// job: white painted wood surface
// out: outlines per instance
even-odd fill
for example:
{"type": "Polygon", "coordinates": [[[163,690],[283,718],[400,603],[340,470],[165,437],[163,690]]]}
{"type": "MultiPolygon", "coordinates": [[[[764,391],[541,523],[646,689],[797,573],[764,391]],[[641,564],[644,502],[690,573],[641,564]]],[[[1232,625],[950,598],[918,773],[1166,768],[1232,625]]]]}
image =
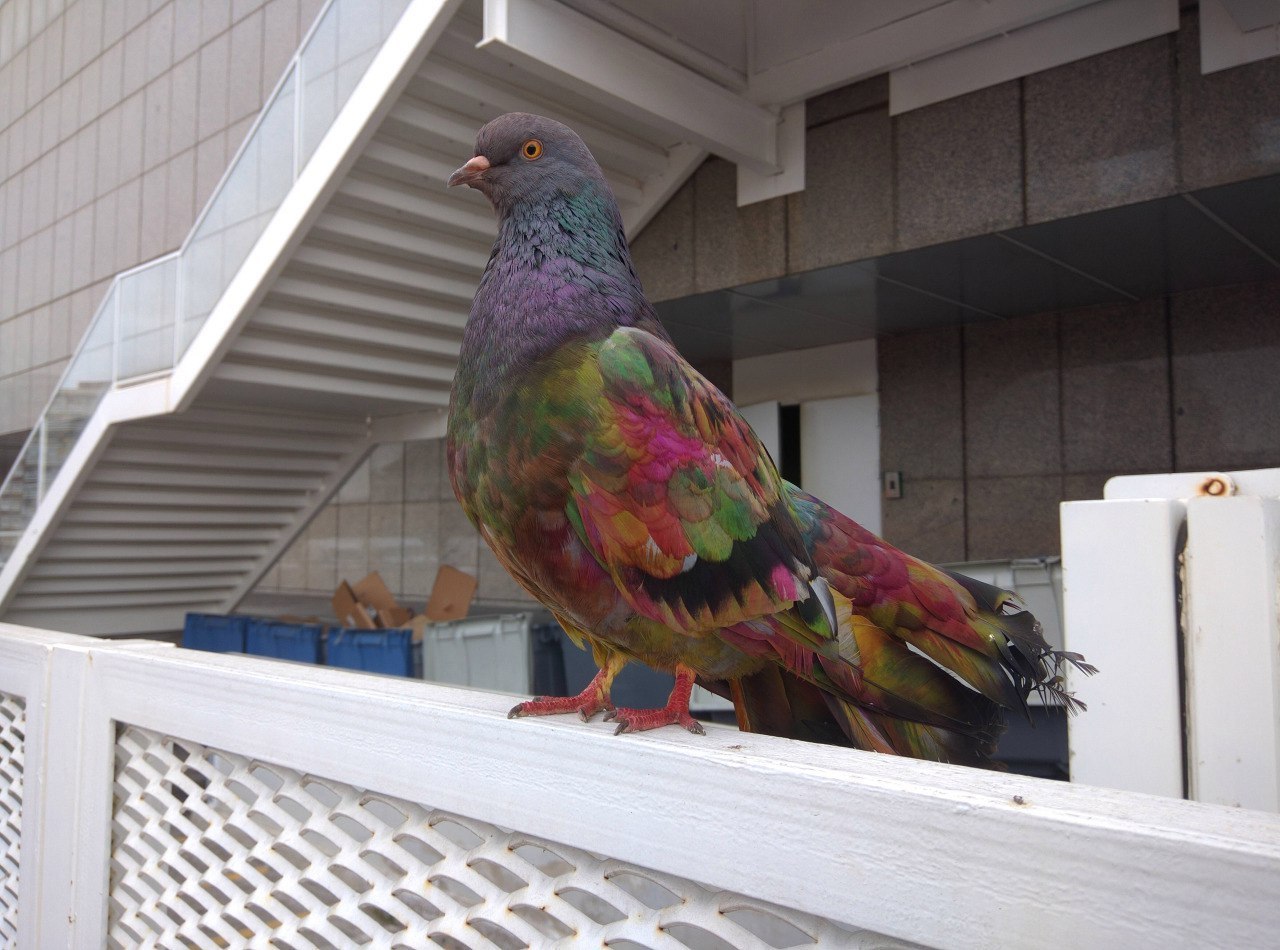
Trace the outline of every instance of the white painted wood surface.
{"type": "Polygon", "coordinates": [[[1195,472],[1113,478],[1107,482],[1104,501],[1073,502],[1062,505],[1067,648],[1084,653],[1102,671],[1091,679],[1073,676],[1073,686],[1091,709],[1071,722],[1072,779],[1112,787],[1130,788],[1224,804],[1280,811],[1280,522],[1280,469],[1232,472],[1195,472]]]}
{"type": "Polygon", "coordinates": [[[573,718],[507,721],[511,697],[250,658],[80,639],[0,626],[0,691],[24,691],[28,709],[43,710],[28,733],[29,806],[42,820],[24,821],[21,947],[97,946],[104,931],[112,724],[135,726],[384,796],[392,796],[654,871],[894,938],[934,947],[1097,947],[1262,946],[1280,929],[1280,819],[1277,815],[910,761],[711,728],[704,738],[673,730],[616,738],[607,723],[582,724],[573,718]]]}
{"type": "Polygon", "coordinates": [[[1188,778],[1191,797],[1204,801],[1280,812],[1280,604],[1280,500],[1247,497],[1199,498],[1188,501],[1188,540],[1186,554],[1186,630],[1188,778]]]}
{"type": "Polygon", "coordinates": [[[1185,504],[1172,500],[1072,501],[1061,508],[1065,649],[1081,653],[1101,671],[1091,678],[1070,672],[1070,686],[1088,706],[1087,713],[1069,718],[1070,774],[1076,782],[1182,798],[1184,791],[1176,566],[1178,533],[1185,516],[1185,504]]]}

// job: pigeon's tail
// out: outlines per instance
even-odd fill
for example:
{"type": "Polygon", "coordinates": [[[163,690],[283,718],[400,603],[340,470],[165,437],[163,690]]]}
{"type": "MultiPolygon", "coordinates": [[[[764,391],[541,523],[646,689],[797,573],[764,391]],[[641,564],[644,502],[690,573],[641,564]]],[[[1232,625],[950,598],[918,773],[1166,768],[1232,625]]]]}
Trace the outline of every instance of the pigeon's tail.
{"type": "Polygon", "coordinates": [[[1063,706],[1071,713],[1085,711],[1085,704],[1066,689],[1064,674],[1067,667],[1072,666],[1085,675],[1092,675],[1098,671],[1079,654],[1052,649],[1044,638],[1042,626],[1015,594],[955,572],[945,571],[943,573],[967,592],[973,599],[976,610],[975,624],[994,647],[997,656],[991,658],[1011,683],[1024,712],[1028,712],[1025,700],[1034,690],[1046,704],[1063,706]]]}
{"type": "Polygon", "coordinates": [[[731,689],[743,728],[825,742],[837,730],[847,744],[869,750],[965,764],[992,766],[992,756],[1009,710],[1030,715],[1026,700],[1032,691],[1075,712],[1084,706],[1065,689],[1063,671],[1068,664],[1087,674],[1095,670],[1079,656],[1051,649],[1038,623],[1012,593],[942,570],[904,554],[812,496],[790,486],[791,497],[813,565],[828,584],[840,616],[837,652],[820,643],[809,650],[793,636],[794,621],[782,614],[728,632],[749,650],[749,636],[774,645],[779,669],[740,680],[731,689]],[[766,624],[778,635],[767,636],[766,624]]]}

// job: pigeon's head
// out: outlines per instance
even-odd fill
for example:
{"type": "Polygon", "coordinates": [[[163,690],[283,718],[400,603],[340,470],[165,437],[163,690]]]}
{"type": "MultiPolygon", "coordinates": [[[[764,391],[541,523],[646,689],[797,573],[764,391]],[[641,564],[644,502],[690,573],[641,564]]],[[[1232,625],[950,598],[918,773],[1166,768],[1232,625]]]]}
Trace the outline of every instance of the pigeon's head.
{"type": "Polygon", "coordinates": [[[488,122],[478,133],[473,157],[451,175],[448,185],[466,185],[482,192],[502,216],[520,204],[548,202],[557,195],[577,195],[591,185],[600,187],[604,195],[611,195],[596,161],[577,134],[559,121],[527,113],[508,113],[488,122]]]}

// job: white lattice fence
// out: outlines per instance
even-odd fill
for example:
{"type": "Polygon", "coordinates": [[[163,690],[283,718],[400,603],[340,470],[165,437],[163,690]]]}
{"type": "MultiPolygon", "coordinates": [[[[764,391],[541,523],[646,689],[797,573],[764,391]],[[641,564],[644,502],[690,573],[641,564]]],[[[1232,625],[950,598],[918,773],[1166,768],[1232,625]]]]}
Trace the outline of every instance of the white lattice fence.
{"type": "Polygon", "coordinates": [[[17,920],[20,877],[20,856],[26,717],[25,702],[19,697],[0,693],[0,947],[17,946],[17,920]]]}
{"type": "Polygon", "coordinates": [[[907,947],[881,935],[851,932],[822,919],[726,892],[714,893],[697,884],[467,818],[144,730],[123,728],[117,743],[109,938],[113,947],[231,947],[245,944],[289,948],[389,947],[513,948],[579,945],[687,950],[762,950],[786,947],[907,947]]]}
{"type": "MultiPolygon", "coordinates": [[[[1280,926],[1280,817],[745,735],[724,727],[617,737],[608,724],[571,718],[508,721],[509,697],[252,658],[204,654],[142,642],[107,643],[0,625],[0,783],[6,882],[14,880],[16,828],[22,829],[20,913],[6,913],[1,946],[44,947],[465,948],[600,946],[665,950],[825,946],[921,946],[952,950],[1061,947],[1270,946],[1280,926]],[[14,789],[18,723],[23,737],[20,820],[14,789]]],[[[0,894],[10,911],[16,888],[0,894]]]]}

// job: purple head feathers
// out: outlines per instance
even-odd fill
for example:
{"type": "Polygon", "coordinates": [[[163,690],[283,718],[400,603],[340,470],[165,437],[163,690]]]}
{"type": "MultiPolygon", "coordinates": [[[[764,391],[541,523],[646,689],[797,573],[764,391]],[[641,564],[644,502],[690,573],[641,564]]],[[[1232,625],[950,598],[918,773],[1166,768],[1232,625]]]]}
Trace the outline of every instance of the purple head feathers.
{"type": "Polygon", "coordinates": [[[489,122],[478,132],[473,159],[455,173],[449,184],[465,184],[486,194],[501,218],[521,205],[545,203],[559,196],[572,196],[588,189],[607,196],[612,204],[612,194],[596,161],[581,139],[570,128],[555,120],[527,113],[508,113],[489,122]]]}
{"type": "Polygon", "coordinates": [[[474,157],[455,172],[450,184],[464,184],[484,193],[499,217],[499,236],[476,295],[466,330],[458,376],[463,396],[484,402],[499,396],[512,378],[571,340],[603,336],[620,326],[642,325],[663,338],[667,337],[645,297],[632,265],[618,205],[596,161],[580,138],[563,123],[527,113],[511,113],[490,121],[478,133],[474,157]]]}

